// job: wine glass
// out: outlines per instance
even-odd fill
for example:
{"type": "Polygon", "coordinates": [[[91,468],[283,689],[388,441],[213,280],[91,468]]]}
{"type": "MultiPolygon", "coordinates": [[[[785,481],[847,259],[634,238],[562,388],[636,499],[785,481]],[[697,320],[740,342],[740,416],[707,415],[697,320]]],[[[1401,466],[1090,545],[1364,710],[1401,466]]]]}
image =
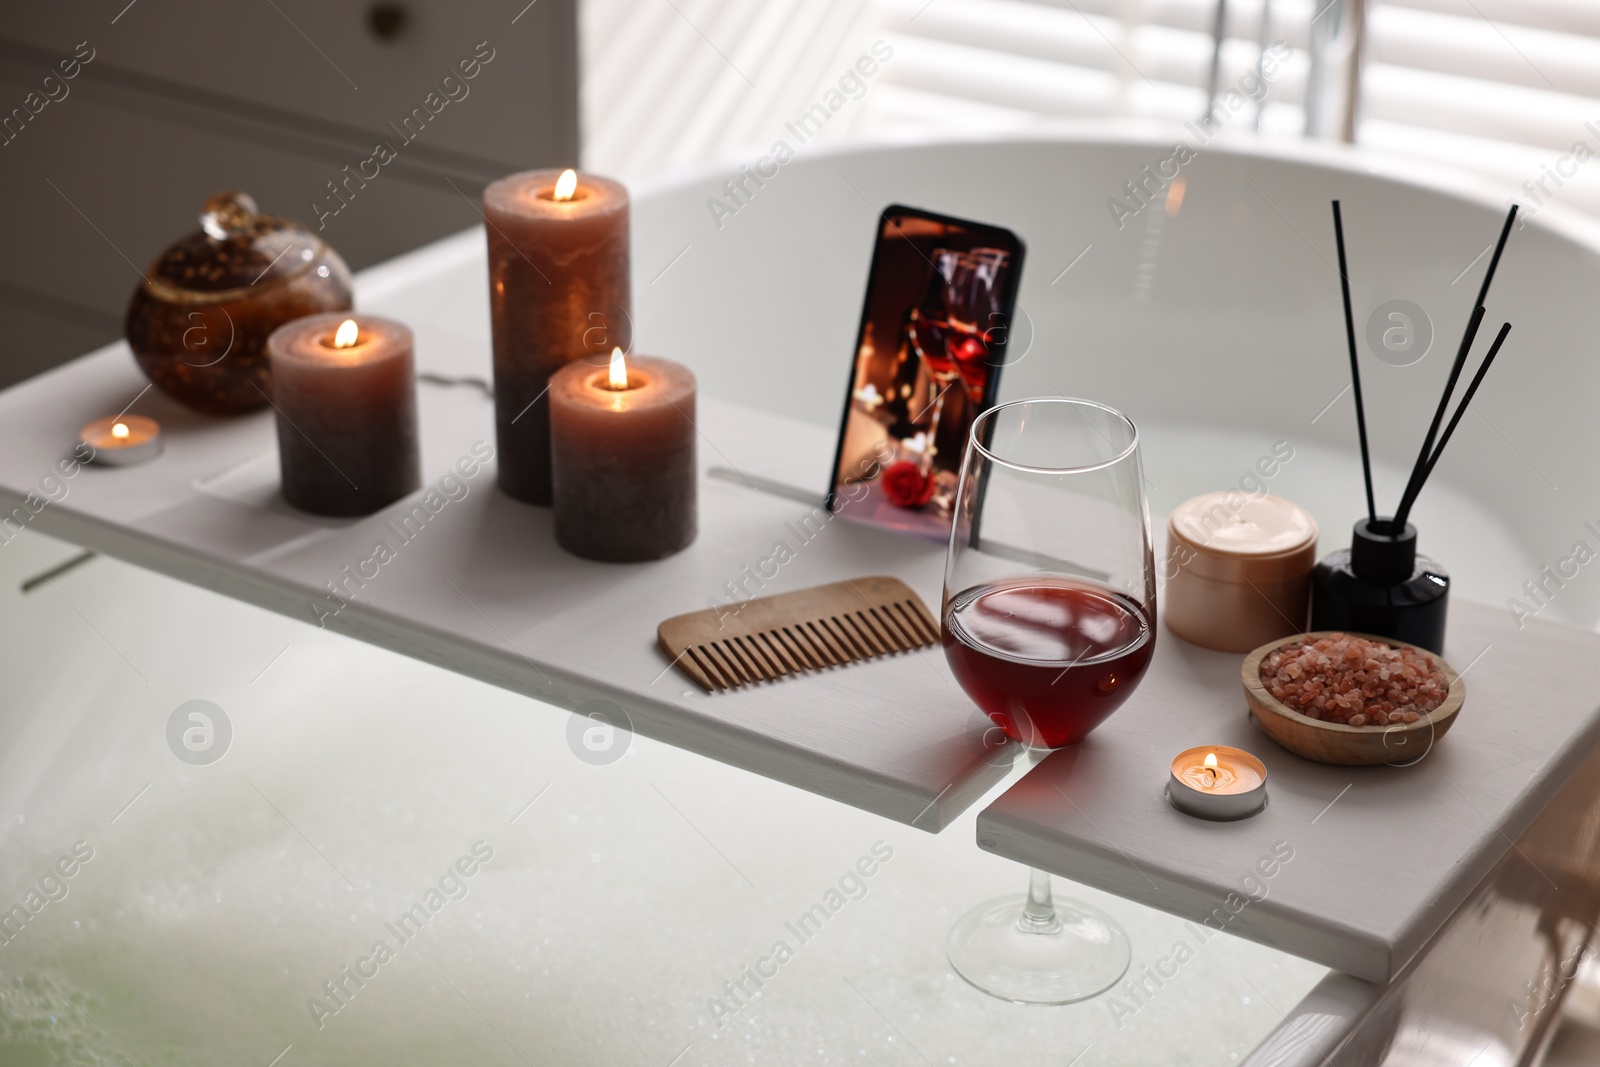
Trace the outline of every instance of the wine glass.
{"type": "Polygon", "coordinates": [[[906,332],[914,352],[928,371],[937,391],[932,407],[929,455],[942,419],[945,393],[958,382],[962,384],[968,400],[975,407],[982,402],[987,388],[994,331],[1003,324],[998,323],[1002,278],[1010,253],[989,247],[962,251],[938,248],[932,252],[933,270],[922,302],[909,313],[906,332]]]}
{"type": "Polygon", "coordinates": [[[974,411],[981,405],[986,395],[996,334],[1004,331],[999,308],[1002,295],[1003,275],[1011,254],[996,248],[974,248],[961,257],[949,279],[946,297],[952,329],[946,340],[947,349],[954,360],[974,411]]]}
{"type": "MultiPolygon", "coordinates": [[[[957,682],[986,715],[1032,753],[1078,743],[1124,702],[1140,682],[1152,656],[1156,632],[1155,572],[1136,427],[1124,415],[1100,403],[1072,398],[1034,398],[999,405],[975,418],[963,460],[947,561],[941,628],[945,653],[957,682]]],[[[1114,985],[1128,969],[1130,949],[1126,932],[1104,912],[1085,903],[1052,900],[1049,874],[1034,870],[1028,894],[995,899],[971,910],[954,925],[947,944],[951,964],[968,982],[995,996],[1018,1002],[1060,1004],[1089,998],[1114,985]]]]}

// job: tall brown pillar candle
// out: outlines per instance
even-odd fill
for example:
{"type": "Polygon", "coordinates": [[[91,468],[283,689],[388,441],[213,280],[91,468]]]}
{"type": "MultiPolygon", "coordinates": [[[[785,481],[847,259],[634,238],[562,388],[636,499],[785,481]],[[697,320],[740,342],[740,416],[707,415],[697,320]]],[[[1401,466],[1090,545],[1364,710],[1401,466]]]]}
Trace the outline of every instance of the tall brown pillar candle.
{"type": "Polygon", "coordinates": [[[610,562],[635,562],[662,559],[690,545],[697,533],[695,447],[695,378],[685,366],[663,359],[641,356],[624,357],[619,348],[607,367],[572,363],[552,377],[549,396],[552,425],[555,535],[561,546],[579,557],[610,562]]]}
{"type": "Polygon", "coordinates": [[[273,404],[276,409],[282,490],[286,502],[304,511],[327,516],[358,516],[372,513],[420,487],[420,473],[412,332],[404,325],[377,317],[336,312],[294,320],[276,329],[268,339],[273,404]]]}
{"type": "Polygon", "coordinates": [[[613,347],[631,347],[631,315],[628,192],[620,183],[595,176],[548,170],[515,174],[487,186],[484,197],[490,275],[499,485],[511,497],[541,506],[551,504],[550,409],[545,393],[552,373],[585,356],[601,364],[613,347]]]}

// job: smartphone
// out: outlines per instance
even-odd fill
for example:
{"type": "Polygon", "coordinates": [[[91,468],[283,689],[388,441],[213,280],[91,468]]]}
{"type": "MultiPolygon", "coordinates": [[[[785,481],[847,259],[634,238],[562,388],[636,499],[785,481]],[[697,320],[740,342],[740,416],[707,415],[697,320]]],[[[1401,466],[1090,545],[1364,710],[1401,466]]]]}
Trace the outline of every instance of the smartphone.
{"type": "Polygon", "coordinates": [[[1025,251],[1022,241],[1010,230],[892,204],[880,217],[853,359],[827,503],[828,510],[843,517],[940,541],[948,541],[962,458],[974,417],[995,403],[1025,251]]]}

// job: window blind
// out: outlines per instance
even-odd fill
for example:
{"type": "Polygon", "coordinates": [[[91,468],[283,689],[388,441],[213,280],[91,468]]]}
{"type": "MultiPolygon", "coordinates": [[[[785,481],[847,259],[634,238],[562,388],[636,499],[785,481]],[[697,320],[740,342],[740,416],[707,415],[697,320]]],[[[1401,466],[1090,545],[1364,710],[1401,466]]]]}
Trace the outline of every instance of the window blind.
{"type": "Polygon", "coordinates": [[[813,89],[850,39],[860,38],[871,29],[864,0],[585,0],[580,8],[581,81],[580,102],[585,166],[624,177],[767,145],[783,133],[783,124],[814,102],[813,89]]]}
{"type": "MultiPolygon", "coordinates": [[[[897,51],[889,88],[874,101],[863,125],[927,125],[947,104],[955,118],[1023,125],[1060,117],[1113,116],[1182,121],[1198,118],[1206,109],[1213,51],[1215,0],[922,0],[873,0],[879,23],[890,34],[897,51]],[[984,105],[982,112],[961,107],[968,102],[984,105]]],[[[1280,0],[1268,6],[1261,0],[1232,0],[1227,8],[1218,81],[1220,90],[1238,87],[1260,59],[1263,45],[1281,41],[1289,50],[1269,84],[1263,109],[1248,108],[1248,125],[1272,134],[1299,133],[1304,124],[1303,107],[1311,21],[1315,14],[1310,0],[1280,0]]]]}
{"type": "Polygon", "coordinates": [[[1527,210],[1557,203],[1600,215],[1600,167],[1587,160],[1600,152],[1600,5],[1590,0],[1391,0],[1371,6],[1357,140],[1366,145],[1446,163],[1483,174],[1502,184],[1527,210]]]}
{"type": "MultiPolygon", "coordinates": [[[[1105,116],[1187,122],[1205,112],[1212,73],[1216,0],[762,0],[585,0],[583,105],[586,161],[624,176],[770,143],[787,121],[810,105],[877,38],[895,49],[866,94],[831,121],[826,135],[1018,129],[1060,118],[1105,116]]],[[[1480,173],[1533,210],[1557,202],[1600,215],[1600,104],[1600,0],[1368,0],[1354,139],[1365,146],[1480,173]]],[[[1222,91],[1246,85],[1267,44],[1283,43],[1263,103],[1249,105],[1228,120],[1228,131],[1294,138],[1305,134],[1308,92],[1321,92],[1315,121],[1329,135],[1339,131],[1352,29],[1338,26],[1348,0],[1228,0],[1216,81],[1222,91]],[[1318,68],[1312,57],[1313,38],[1332,42],[1318,68]]]]}

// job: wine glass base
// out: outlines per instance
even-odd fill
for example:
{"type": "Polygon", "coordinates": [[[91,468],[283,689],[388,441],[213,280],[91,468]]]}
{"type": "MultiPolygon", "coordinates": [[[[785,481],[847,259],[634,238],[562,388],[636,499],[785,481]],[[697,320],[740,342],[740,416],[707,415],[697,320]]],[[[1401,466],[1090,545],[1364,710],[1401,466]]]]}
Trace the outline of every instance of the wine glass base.
{"type": "Polygon", "coordinates": [[[1022,916],[1028,897],[1020,893],[992,900],[968,910],[952,927],[947,944],[948,958],[955,969],[968,983],[993,996],[1018,1003],[1039,1004],[1065,1004],[1088,999],[1110,989],[1126,973],[1132,957],[1128,935],[1109,915],[1090,905],[1070,900],[1054,902],[1058,923],[1043,931],[1028,930],[1022,916]]]}

